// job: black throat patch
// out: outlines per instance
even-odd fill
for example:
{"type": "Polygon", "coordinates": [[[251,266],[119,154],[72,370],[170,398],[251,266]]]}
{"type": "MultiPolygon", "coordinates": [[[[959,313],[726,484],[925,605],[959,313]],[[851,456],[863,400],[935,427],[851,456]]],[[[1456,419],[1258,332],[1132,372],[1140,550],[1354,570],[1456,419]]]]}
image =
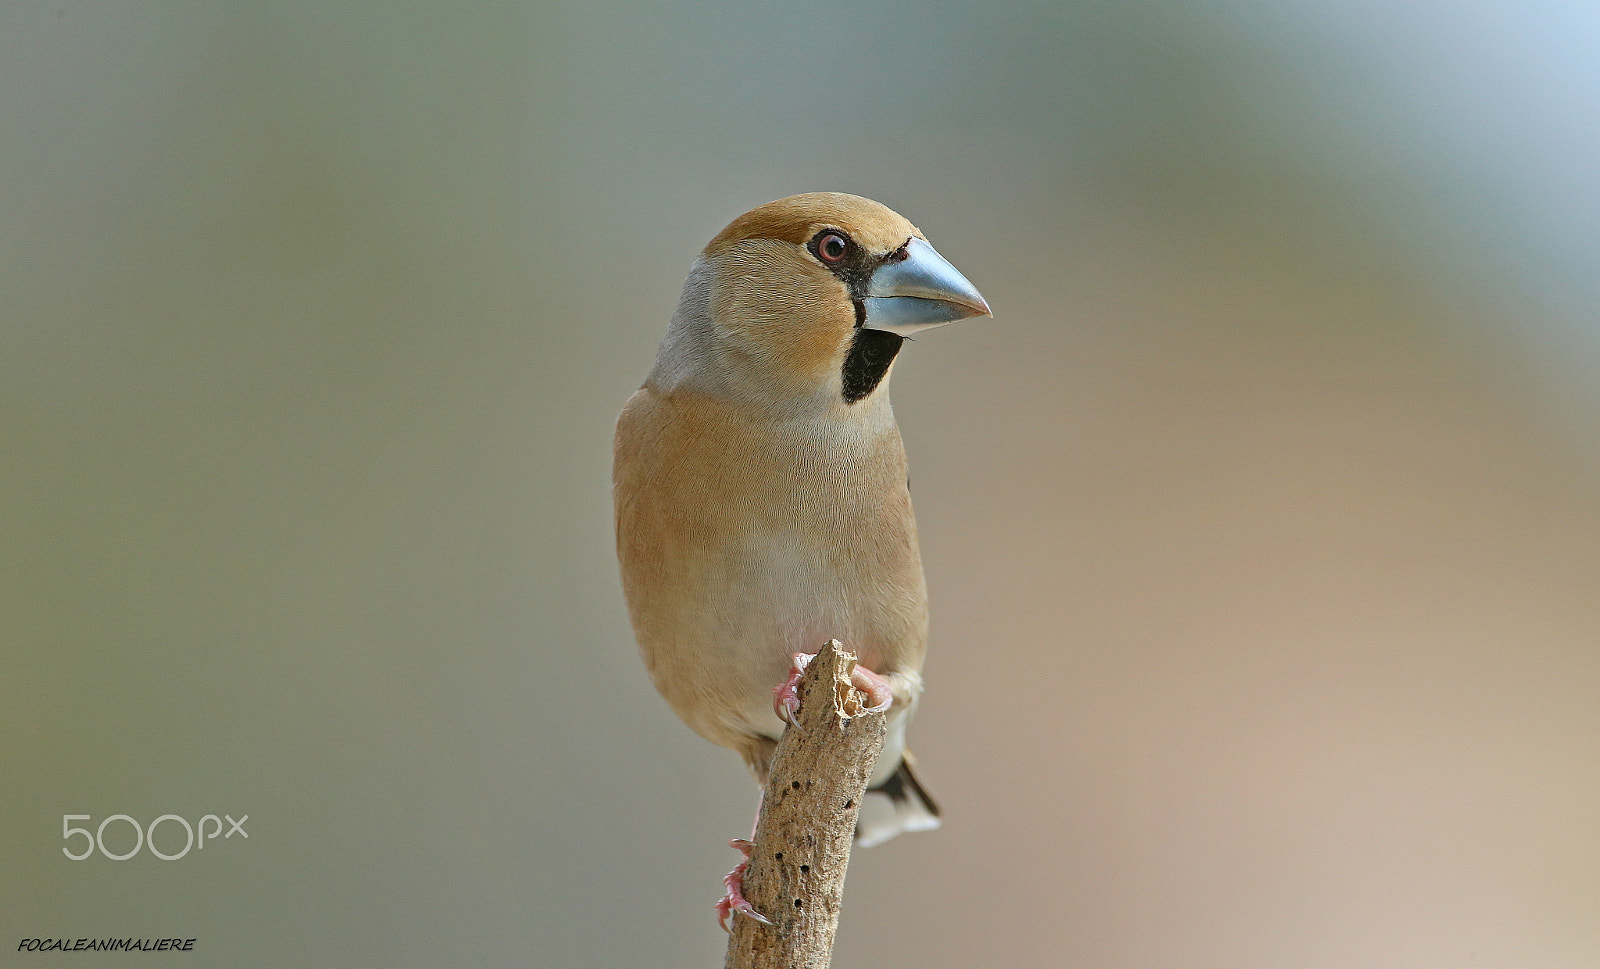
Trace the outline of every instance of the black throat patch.
{"type": "Polygon", "coordinates": [[[903,342],[903,337],[891,332],[857,327],[842,367],[842,396],[846,403],[852,404],[869,395],[881,383],[903,342]]]}

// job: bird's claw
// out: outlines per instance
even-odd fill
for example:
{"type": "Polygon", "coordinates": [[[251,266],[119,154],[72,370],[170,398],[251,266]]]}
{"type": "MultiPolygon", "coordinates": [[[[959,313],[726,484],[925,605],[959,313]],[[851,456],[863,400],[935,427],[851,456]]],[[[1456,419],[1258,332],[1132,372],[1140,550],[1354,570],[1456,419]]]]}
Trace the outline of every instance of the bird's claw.
{"type": "MultiPolygon", "coordinates": [[[[809,664],[817,654],[797,653],[793,656],[790,674],[784,682],[773,688],[775,713],[781,720],[797,729],[802,729],[798,720],[799,706],[798,687],[809,664]]],[[[882,676],[858,664],[851,671],[851,683],[867,697],[868,704],[863,712],[876,713],[889,709],[893,705],[894,695],[891,686],[882,676]]]]}
{"type": "Polygon", "coordinates": [[[744,859],[723,878],[726,893],[715,905],[719,924],[725,932],[731,933],[730,920],[741,914],[767,925],[774,924],[755,909],[742,895],[742,879],[749,866],[752,842],[741,839],[730,840],[729,846],[743,853],[744,859]]]}
{"type": "Polygon", "coordinates": [[[875,713],[889,709],[893,702],[894,696],[891,686],[885,679],[874,672],[858,664],[853,669],[851,673],[852,684],[865,695],[869,703],[864,712],[875,713]]]}
{"type": "Polygon", "coordinates": [[[797,729],[801,729],[798,719],[799,707],[798,687],[809,664],[817,654],[795,653],[792,658],[790,673],[784,682],[773,688],[774,698],[774,711],[781,720],[797,729]]]}

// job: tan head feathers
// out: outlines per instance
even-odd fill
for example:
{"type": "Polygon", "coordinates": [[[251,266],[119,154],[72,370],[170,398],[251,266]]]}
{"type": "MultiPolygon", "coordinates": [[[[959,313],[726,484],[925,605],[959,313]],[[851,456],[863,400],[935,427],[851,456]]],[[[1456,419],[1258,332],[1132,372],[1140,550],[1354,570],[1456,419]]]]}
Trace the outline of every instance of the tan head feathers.
{"type": "Polygon", "coordinates": [[[738,217],[706,245],[705,253],[709,255],[729,246],[751,239],[773,239],[803,246],[820,230],[831,227],[844,230],[868,249],[884,252],[894,251],[911,237],[923,238],[922,233],[908,220],[876,201],[843,193],[806,193],[769,202],[738,217]]]}

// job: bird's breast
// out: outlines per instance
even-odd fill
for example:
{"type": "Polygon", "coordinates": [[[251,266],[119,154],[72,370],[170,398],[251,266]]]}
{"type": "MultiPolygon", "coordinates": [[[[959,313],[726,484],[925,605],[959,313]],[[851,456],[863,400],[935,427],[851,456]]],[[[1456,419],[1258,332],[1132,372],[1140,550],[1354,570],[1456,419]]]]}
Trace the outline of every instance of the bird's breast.
{"type": "Polygon", "coordinates": [[[641,424],[619,432],[617,463],[618,538],[626,590],[636,633],[658,685],[681,714],[698,696],[718,695],[747,719],[770,715],[770,687],[782,679],[793,652],[813,652],[827,639],[840,639],[878,671],[918,670],[926,637],[925,593],[900,439],[892,420],[863,427],[752,421],[711,402],[654,400],[624,418],[641,424]]]}

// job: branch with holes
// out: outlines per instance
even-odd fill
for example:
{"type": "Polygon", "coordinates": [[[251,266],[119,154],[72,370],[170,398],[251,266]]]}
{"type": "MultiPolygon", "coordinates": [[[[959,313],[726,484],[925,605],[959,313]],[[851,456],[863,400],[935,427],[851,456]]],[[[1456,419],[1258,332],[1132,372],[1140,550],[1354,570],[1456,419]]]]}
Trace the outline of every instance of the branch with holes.
{"type": "Polygon", "coordinates": [[[867,711],[869,701],[850,681],[857,658],[835,641],[824,646],[810,663],[798,689],[800,705],[797,724],[786,728],[773,758],[743,882],[743,895],[770,924],[748,917],[734,918],[724,969],[825,969],[829,964],[840,913],[845,878],[861,800],[885,738],[885,713],[867,711]]]}

